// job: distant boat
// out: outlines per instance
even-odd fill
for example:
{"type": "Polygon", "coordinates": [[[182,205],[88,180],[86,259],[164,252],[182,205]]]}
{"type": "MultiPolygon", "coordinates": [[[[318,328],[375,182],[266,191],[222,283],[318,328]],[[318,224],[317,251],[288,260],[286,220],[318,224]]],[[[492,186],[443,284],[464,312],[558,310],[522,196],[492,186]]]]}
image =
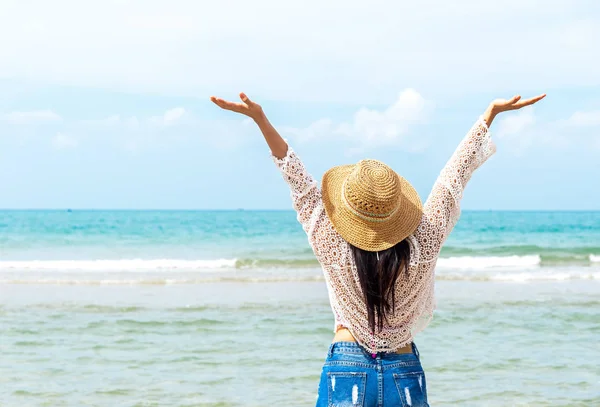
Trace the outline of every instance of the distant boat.
{"type": "Polygon", "coordinates": [[[67,209],[67,212],[70,213],[73,211],[71,209],[67,209]]]}

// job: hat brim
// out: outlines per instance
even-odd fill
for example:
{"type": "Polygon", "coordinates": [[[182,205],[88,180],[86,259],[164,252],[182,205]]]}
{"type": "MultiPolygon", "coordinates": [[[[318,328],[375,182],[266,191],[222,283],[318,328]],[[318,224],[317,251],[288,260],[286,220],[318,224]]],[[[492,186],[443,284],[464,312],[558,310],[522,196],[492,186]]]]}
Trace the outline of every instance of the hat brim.
{"type": "Polygon", "coordinates": [[[385,250],[395,245],[414,233],[423,218],[423,208],[421,200],[416,190],[405,178],[399,176],[401,189],[400,206],[396,212],[384,221],[373,222],[358,216],[344,204],[342,195],[343,183],[356,165],[344,165],[331,168],[325,173],[322,180],[322,197],[325,210],[336,231],[349,243],[361,249],[368,251],[380,251],[385,250]]]}

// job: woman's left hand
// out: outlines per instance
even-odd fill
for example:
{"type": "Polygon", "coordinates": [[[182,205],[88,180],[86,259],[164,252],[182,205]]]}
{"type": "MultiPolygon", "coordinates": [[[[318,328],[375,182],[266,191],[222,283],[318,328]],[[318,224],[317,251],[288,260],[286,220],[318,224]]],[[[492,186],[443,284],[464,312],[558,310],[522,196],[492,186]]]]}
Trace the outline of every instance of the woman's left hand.
{"type": "Polygon", "coordinates": [[[502,112],[521,109],[523,107],[535,104],[546,96],[546,94],[544,94],[528,99],[522,100],[521,96],[517,95],[510,99],[497,99],[492,102],[484,114],[484,119],[489,127],[494,119],[496,115],[502,112]]]}

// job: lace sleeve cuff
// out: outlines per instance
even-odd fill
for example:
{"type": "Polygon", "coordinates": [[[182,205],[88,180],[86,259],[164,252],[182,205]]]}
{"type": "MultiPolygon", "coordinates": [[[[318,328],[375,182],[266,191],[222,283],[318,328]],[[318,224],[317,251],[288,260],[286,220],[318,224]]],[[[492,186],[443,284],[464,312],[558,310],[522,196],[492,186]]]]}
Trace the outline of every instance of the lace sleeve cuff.
{"type": "Polygon", "coordinates": [[[483,117],[484,116],[479,116],[478,123],[479,124],[489,133],[490,132],[489,127],[483,117]]]}
{"type": "Polygon", "coordinates": [[[274,156],[271,151],[270,155],[273,161],[277,167],[279,169],[283,172],[286,172],[287,167],[289,166],[291,162],[299,160],[298,159],[298,158],[291,146],[288,145],[288,149],[286,154],[283,158],[279,158],[275,156],[274,156]]]}
{"type": "Polygon", "coordinates": [[[480,127],[482,131],[481,147],[477,155],[477,159],[475,163],[475,168],[477,168],[482,164],[496,152],[496,146],[492,138],[492,135],[487,124],[483,118],[483,116],[480,116],[478,122],[476,123],[476,127],[480,127]]]}

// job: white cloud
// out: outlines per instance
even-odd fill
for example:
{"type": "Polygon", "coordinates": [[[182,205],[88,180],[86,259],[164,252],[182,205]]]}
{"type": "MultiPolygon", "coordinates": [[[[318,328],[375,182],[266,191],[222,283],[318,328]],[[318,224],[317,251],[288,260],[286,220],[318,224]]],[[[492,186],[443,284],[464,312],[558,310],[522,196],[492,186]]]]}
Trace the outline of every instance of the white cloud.
{"type": "Polygon", "coordinates": [[[386,109],[380,110],[362,108],[356,111],[351,122],[335,123],[329,118],[320,119],[303,129],[288,128],[284,131],[301,141],[318,138],[318,139],[337,137],[350,144],[350,152],[356,153],[368,148],[395,145],[406,150],[414,151],[422,148],[426,145],[421,140],[417,143],[413,141],[405,142],[408,135],[415,125],[424,123],[432,106],[415,89],[407,89],[402,91],[395,102],[386,109]]]}
{"type": "Polygon", "coordinates": [[[145,0],[85,2],[75,0],[31,1],[3,0],[0,18],[0,76],[19,80],[109,88],[118,90],[187,95],[221,94],[225,96],[244,90],[264,100],[348,101],[371,104],[389,100],[393,91],[411,85],[427,92],[469,93],[514,88],[521,92],[551,88],[600,84],[600,56],[596,49],[600,34],[600,23],[595,0],[506,0],[501,3],[477,0],[465,0],[458,4],[444,0],[424,0],[420,2],[343,0],[288,2],[273,0],[200,2],[192,0],[145,0]]]}
{"type": "Polygon", "coordinates": [[[53,137],[51,141],[54,148],[59,149],[67,149],[76,147],[79,144],[77,139],[60,132],[53,137]]]}
{"type": "Polygon", "coordinates": [[[116,124],[121,123],[121,119],[120,115],[112,115],[104,119],[101,119],[101,120],[97,122],[100,123],[108,125],[112,125],[116,124]]]}
{"type": "Polygon", "coordinates": [[[586,112],[576,112],[567,120],[568,124],[577,127],[581,127],[600,126],[600,111],[590,111],[586,112]]]}
{"type": "Polygon", "coordinates": [[[334,129],[335,125],[331,119],[327,118],[323,118],[312,123],[305,128],[282,127],[282,131],[297,139],[301,142],[316,139],[328,138],[336,134],[334,129]]]}
{"type": "Polygon", "coordinates": [[[527,107],[515,113],[504,113],[505,117],[500,119],[497,132],[499,137],[504,137],[517,136],[530,129],[534,126],[536,122],[533,107],[527,107]]]}
{"type": "Polygon", "coordinates": [[[411,125],[423,121],[425,114],[425,100],[419,93],[412,89],[407,89],[400,94],[396,102],[385,110],[381,111],[365,108],[360,109],[354,116],[353,122],[349,124],[343,124],[339,126],[336,132],[348,137],[363,140],[365,144],[373,145],[385,145],[397,142],[399,138],[407,133],[411,125]]]}
{"type": "Polygon", "coordinates": [[[78,133],[93,134],[103,138],[119,148],[123,148],[133,153],[138,153],[147,148],[152,148],[167,142],[171,143],[185,139],[193,131],[199,131],[209,127],[208,123],[200,121],[183,107],[176,107],[167,110],[159,115],[134,115],[130,116],[118,114],[114,114],[103,118],[77,121],[74,125],[78,133]]]}
{"type": "Polygon", "coordinates": [[[86,125],[99,126],[108,126],[112,127],[117,126],[123,126],[130,130],[136,130],[146,126],[168,126],[173,125],[181,121],[185,116],[189,116],[189,113],[182,107],[177,107],[175,108],[169,109],[161,115],[146,117],[128,116],[130,117],[123,116],[116,114],[100,119],[86,120],[81,122],[86,125]]]}
{"type": "Polygon", "coordinates": [[[163,121],[165,125],[168,125],[173,124],[181,119],[185,114],[186,113],[184,108],[180,107],[175,107],[177,108],[170,109],[165,112],[163,116],[163,121]]]}
{"type": "Polygon", "coordinates": [[[173,125],[181,121],[186,114],[186,110],[181,107],[177,107],[165,111],[163,115],[159,116],[154,116],[149,118],[148,122],[154,125],[168,126],[173,125]]]}
{"type": "Polygon", "coordinates": [[[562,134],[565,140],[569,140],[572,143],[576,142],[581,146],[589,146],[600,151],[600,110],[596,110],[594,111],[578,111],[574,113],[566,120],[557,123],[557,128],[562,129],[562,134]]]}
{"type": "Polygon", "coordinates": [[[600,111],[582,111],[574,112],[569,118],[555,118],[551,120],[539,120],[532,106],[515,113],[503,113],[499,119],[497,133],[499,137],[507,141],[513,150],[520,152],[530,147],[543,145],[547,147],[560,148],[569,148],[575,146],[593,148],[600,148],[600,111]],[[595,133],[589,130],[596,129],[595,133]]]}
{"type": "Polygon", "coordinates": [[[127,129],[132,130],[139,130],[141,122],[137,116],[123,117],[119,115],[114,115],[107,118],[103,119],[100,123],[110,126],[123,126],[127,129]]]}
{"type": "Polygon", "coordinates": [[[537,143],[545,142],[548,145],[550,135],[546,133],[541,132],[536,124],[536,118],[533,107],[527,107],[515,112],[502,113],[498,119],[497,134],[499,138],[504,139],[508,142],[509,149],[519,156],[527,149],[537,143]]]}
{"type": "Polygon", "coordinates": [[[112,126],[121,125],[124,121],[119,114],[115,114],[101,119],[81,120],[80,123],[85,125],[94,126],[112,126]]]}
{"type": "Polygon", "coordinates": [[[62,119],[59,115],[54,112],[50,110],[39,110],[37,111],[17,111],[8,113],[0,116],[1,119],[8,122],[18,124],[22,124],[36,122],[52,122],[61,121],[62,119]]]}

